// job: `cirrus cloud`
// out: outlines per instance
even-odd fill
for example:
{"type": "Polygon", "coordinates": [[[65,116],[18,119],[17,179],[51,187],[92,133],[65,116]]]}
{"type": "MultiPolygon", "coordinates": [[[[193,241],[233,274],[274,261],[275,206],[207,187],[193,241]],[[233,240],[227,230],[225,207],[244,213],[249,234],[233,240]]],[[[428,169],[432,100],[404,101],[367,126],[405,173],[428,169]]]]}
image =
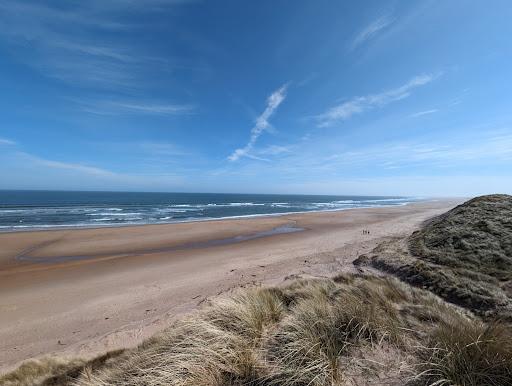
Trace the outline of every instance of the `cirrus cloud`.
{"type": "Polygon", "coordinates": [[[287,85],[285,84],[271,94],[267,100],[267,106],[261,115],[256,120],[256,124],[251,130],[251,135],[248,143],[244,147],[236,149],[227,159],[231,161],[236,161],[243,157],[247,157],[257,159],[259,158],[249,153],[253,148],[256,142],[263,132],[271,126],[268,121],[282,102],[285,100],[286,96],[287,85]]]}
{"type": "Polygon", "coordinates": [[[363,96],[359,96],[330,108],[325,112],[317,116],[318,124],[319,127],[327,127],[339,121],[347,120],[354,115],[359,114],[377,107],[382,107],[390,103],[404,99],[410,96],[412,90],[421,86],[428,84],[438,77],[438,75],[426,74],[416,76],[401,86],[380,93],[363,96]]]}

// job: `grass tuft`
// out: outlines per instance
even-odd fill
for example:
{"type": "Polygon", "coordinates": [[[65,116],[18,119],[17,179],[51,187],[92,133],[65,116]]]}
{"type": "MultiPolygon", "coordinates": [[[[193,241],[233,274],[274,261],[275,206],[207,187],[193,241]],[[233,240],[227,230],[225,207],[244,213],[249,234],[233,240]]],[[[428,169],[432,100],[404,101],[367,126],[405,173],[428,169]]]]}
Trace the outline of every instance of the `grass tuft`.
{"type": "Polygon", "coordinates": [[[493,386],[512,385],[512,336],[510,327],[500,323],[492,323],[488,324],[480,321],[457,318],[447,323],[442,323],[431,332],[426,347],[421,347],[420,354],[424,361],[419,365],[420,371],[418,377],[424,384],[433,385],[453,385],[476,386],[484,385],[493,386]]]}

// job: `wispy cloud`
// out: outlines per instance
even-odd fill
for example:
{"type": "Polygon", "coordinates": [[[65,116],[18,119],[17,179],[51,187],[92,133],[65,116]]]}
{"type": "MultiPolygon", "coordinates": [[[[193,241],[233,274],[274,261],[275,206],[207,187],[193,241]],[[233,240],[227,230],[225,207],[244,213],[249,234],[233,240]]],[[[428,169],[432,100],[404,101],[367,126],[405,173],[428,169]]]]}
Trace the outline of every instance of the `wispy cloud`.
{"type": "MultiPolygon", "coordinates": [[[[169,188],[183,181],[183,175],[197,174],[197,170],[192,166],[185,168],[171,163],[173,159],[192,155],[176,145],[168,142],[128,142],[111,144],[112,148],[123,158],[127,155],[118,149],[126,149],[130,156],[130,162],[126,164],[120,162],[119,166],[125,171],[115,171],[105,168],[73,160],[59,160],[49,159],[32,153],[19,150],[19,145],[12,141],[8,142],[14,146],[6,151],[0,152],[0,166],[7,165],[6,173],[14,171],[10,176],[20,184],[18,177],[28,171],[27,185],[23,182],[21,186],[25,188],[32,188],[36,187],[46,189],[53,186],[43,177],[47,177],[59,186],[66,189],[68,180],[72,179],[83,188],[89,188],[103,189],[105,183],[120,187],[133,189],[134,186],[140,186],[150,190],[165,186],[169,188]]],[[[105,149],[109,148],[109,143],[100,143],[105,149]]],[[[199,157],[194,157],[193,163],[199,157]]]]}
{"type": "Polygon", "coordinates": [[[28,153],[22,152],[17,152],[17,155],[27,161],[46,167],[51,168],[71,170],[76,172],[83,173],[89,175],[109,177],[116,176],[117,174],[111,171],[104,169],[96,167],[81,164],[64,162],[51,160],[46,159],[38,157],[28,153]]]}
{"type": "Polygon", "coordinates": [[[95,114],[102,115],[138,114],[155,115],[177,115],[192,114],[195,108],[195,106],[187,104],[177,104],[155,103],[136,101],[94,101],[74,100],[79,104],[84,111],[95,114]]]}
{"type": "Polygon", "coordinates": [[[410,117],[414,118],[426,115],[433,114],[439,111],[438,109],[431,109],[429,110],[421,111],[410,115],[410,117]]]}
{"type": "Polygon", "coordinates": [[[424,74],[413,78],[402,86],[379,93],[365,96],[356,97],[350,100],[329,109],[324,113],[317,116],[318,124],[319,127],[326,127],[338,121],[346,120],[354,115],[359,114],[377,107],[382,107],[388,104],[408,97],[414,89],[432,82],[438,75],[424,74]]]}
{"type": "Polygon", "coordinates": [[[389,15],[383,15],[366,26],[356,35],[351,44],[351,48],[354,49],[356,48],[368,40],[376,36],[378,32],[383,30],[392,24],[395,20],[389,15]]]}
{"type": "Polygon", "coordinates": [[[293,145],[286,146],[278,145],[271,145],[261,148],[253,148],[249,154],[249,152],[244,155],[249,158],[261,161],[270,162],[278,157],[286,156],[292,153],[293,145]]]}
{"type": "Polygon", "coordinates": [[[13,145],[14,147],[12,152],[21,164],[33,164],[54,169],[62,169],[74,171],[80,173],[84,173],[88,175],[109,177],[116,176],[117,174],[108,170],[92,166],[75,163],[56,161],[47,159],[25,152],[17,150],[19,147],[17,143],[8,139],[0,138],[0,144],[13,145]]]}
{"type": "MultiPolygon", "coordinates": [[[[378,144],[350,148],[344,151],[326,154],[329,144],[325,142],[321,150],[317,146],[303,145],[294,152],[274,160],[271,168],[255,163],[244,165],[245,170],[249,174],[263,173],[269,181],[277,179],[282,182],[286,180],[308,181],[307,185],[318,178],[328,179],[334,182],[344,181],[351,176],[366,177],[371,176],[390,175],[397,176],[410,173],[427,172],[441,175],[451,170],[457,173],[464,170],[478,174],[483,166],[486,170],[495,170],[497,174],[503,171],[512,160],[512,135],[508,134],[501,135],[484,135],[467,138],[452,137],[449,141],[445,138],[441,142],[435,138],[419,140],[382,142],[378,144]]],[[[237,169],[238,172],[243,172],[244,169],[237,169]]]]}
{"type": "Polygon", "coordinates": [[[124,172],[119,172],[76,162],[58,161],[44,158],[28,153],[16,151],[8,153],[0,151],[0,165],[3,181],[9,181],[10,186],[22,189],[67,189],[71,187],[88,190],[92,189],[101,190],[108,186],[111,189],[131,190],[135,189],[151,191],[160,190],[168,191],[179,188],[185,179],[182,175],[190,175],[195,171],[184,172],[174,167],[170,170],[164,168],[158,169],[151,169],[145,166],[143,174],[137,170],[139,165],[129,165],[131,170],[124,172]],[[8,166],[3,168],[6,161],[8,166]]]}
{"type": "Polygon", "coordinates": [[[343,165],[352,167],[358,165],[379,165],[385,169],[396,168],[407,168],[412,166],[427,165],[431,167],[446,167],[463,163],[472,162],[496,161],[501,162],[512,159],[512,134],[503,134],[473,138],[470,142],[459,141],[454,145],[455,140],[444,143],[433,141],[408,141],[389,143],[383,143],[378,146],[357,149],[332,155],[323,159],[326,164],[330,163],[339,167],[343,165]]]}
{"type": "Polygon", "coordinates": [[[262,159],[250,153],[261,134],[271,126],[268,121],[273,114],[286,97],[287,85],[284,85],[272,93],[267,100],[267,106],[264,111],[256,120],[256,124],[251,130],[251,135],[249,141],[245,147],[236,149],[228,158],[231,161],[236,161],[243,157],[262,159]]]}
{"type": "Polygon", "coordinates": [[[133,32],[133,28],[141,28],[140,22],[136,25],[126,23],[134,18],[121,18],[121,16],[152,12],[158,10],[165,6],[171,6],[187,2],[174,0],[151,0],[143,2],[128,0],[73,2],[65,7],[52,6],[46,3],[29,1],[23,2],[4,0],[0,2],[0,22],[2,26],[0,37],[8,43],[17,47],[17,59],[25,62],[45,75],[75,85],[106,88],[136,87],[143,83],[142,79],[148,66],[154,71],[161,67],[166,69],[172,64],[150,55],[143,47],[126,38],[126,33],[133,32]],[[107,30],[115,33],[103,33],[107,30]],[[98,39],[100,33],[102,38],[98,39]]]}
{"type": "Polygon", "coordinates": [[[188,153],[179,147],[172,143],[160,142],[140,142],[140,148],[144,151],[149,153],[153,155],[172,156],[178,156],[187,155],[188,153]]]}
{"type": "Polygon", "coordinates": [[[270,145],[258,151],[258,154],[271,155],[273,156],[276,155],[286,154],[291,152],[291,146],[274,145],[270,145]]]}
{"type": "Polygon", "coordinates": [[[110,104],[114,107],[117,107],[123,110],[142,113],[153,114],[174,115],[179,114],[190,113],[195,107],[191,105],[167,104],[139,104],[127,103],[113,102],[110,104]]]}
{"type": "Polygon", "coordinates": [[[5,138],[0,138],[0,145],[14,145],[17,143],[13,141],[5,138]]]}

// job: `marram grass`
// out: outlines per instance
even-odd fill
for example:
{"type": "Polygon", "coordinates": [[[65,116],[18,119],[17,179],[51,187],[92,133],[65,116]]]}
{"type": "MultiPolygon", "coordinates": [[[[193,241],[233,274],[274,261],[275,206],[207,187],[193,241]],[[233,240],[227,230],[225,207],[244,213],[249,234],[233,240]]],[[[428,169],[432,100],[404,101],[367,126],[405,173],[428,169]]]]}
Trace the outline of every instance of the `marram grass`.
{"type": "Polygon", "coordinates": [[[509,326],[498,323],[487,324],[425,291],[413,288],[394,279],[354,275],[341,275],[333,279],[298,280],[285,287],[245,289],[230,297],[220,298],[207,307],[177,322],[173,326],[143,343],[135,349],[118,352],[89,361],[54,362],[30,362],[0,379],[1,385],[63,385],[86,386],[121,385],[232,386],[301,386],[378,384],[401,385],[449,385],[466,386],[489,385],[512,385],[512,341],[509,326]],[[386,350],[403,354],[398,361],[396,355],[385,355],[386,350]],[[364,374],[363,380],[354,378],[353,373],[364,374]]]}

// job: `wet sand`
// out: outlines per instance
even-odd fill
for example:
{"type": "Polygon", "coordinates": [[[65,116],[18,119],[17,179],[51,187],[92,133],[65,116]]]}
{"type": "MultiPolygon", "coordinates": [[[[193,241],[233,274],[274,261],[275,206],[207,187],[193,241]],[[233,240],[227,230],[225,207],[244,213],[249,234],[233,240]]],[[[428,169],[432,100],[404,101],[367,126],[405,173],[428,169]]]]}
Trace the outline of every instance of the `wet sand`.
{"type": "Polygon", "coordinates": [[[325,276],[353,269],[351,262],[360,254],[368,251],[387,238],[409,234],[425,220],[455,206],[461,200],[439,200],[402,206],[266,217],[130,227],[0,233],[0,371],[7,371],[26,359],[47,355],[88,357],[111,349],[134,346],[149,336],[169,325],[175,317],[198,307],[207,299],[243,286],[280,283],[290,277],[310,275],[325,276]],[[369,229],[370,235],[363,234],[363,229],[369,229]]]}

